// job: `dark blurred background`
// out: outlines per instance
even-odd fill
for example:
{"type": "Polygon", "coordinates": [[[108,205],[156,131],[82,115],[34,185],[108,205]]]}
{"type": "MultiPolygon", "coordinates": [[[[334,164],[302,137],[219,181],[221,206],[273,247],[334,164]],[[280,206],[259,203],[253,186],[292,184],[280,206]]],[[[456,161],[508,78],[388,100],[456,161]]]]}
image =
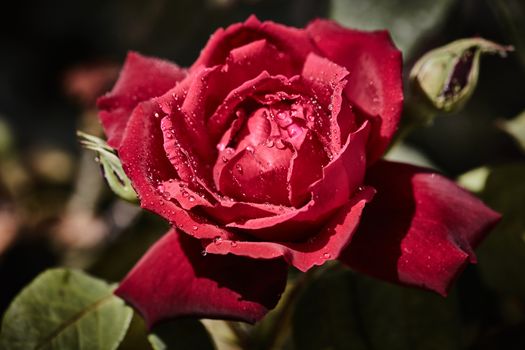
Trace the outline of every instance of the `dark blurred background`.
{"type": "MultiPolygon", "coordinates": [[[[128,50],[169,59],[183,66],[190,65],[216,28],[245,20],[252,12],[262,19],[302,27],[315,17],[332,18],[347,26],[365,29],[389,29],[397,45],[404,51],[405,76],[416,59],[430,49],[462,37],[479,36],[516,48],[506,59],[495,56],[483,56],[478,88],[465,109],[455,115],[438,118],[432,126],[414,131],[406,144],[449,176],[454,177],[479,166],[523,161],[523,155],[511,138],[496,127],[497,121],[514,117],[525,109],[525,4],[520,0],[347,0],[322,1],[318,0],[159,0],[63,1],[9,2],[0,12],[0,316],[19,289],[45,268],[61,264],[84,268],[110,280],[118,280],[147,247],[166,228],[164,223],[148,214],[141,213],[134,207],[114,199],[103,184],[92,154],[79,148],[75,133],[77,128],[101,135],[94,105],[95,97],[110,89],[128,50]],[[118,254],[119,258],[108,263],[108,257],[118,254]]],[[[480,283],[477,270],[469,270],[460,282],[461,289],[475,293],[480,283]]],[[[502,322],[499,312],[480,314],[468,309],[467,314],[492,324],[502,322]]],[[[503,329],[504,334],[522,331],[523,319],[519,319],[517,331],[513,327],[503,329]]],[[[503,336],[490,341],[500,342],[503,336]]]]}

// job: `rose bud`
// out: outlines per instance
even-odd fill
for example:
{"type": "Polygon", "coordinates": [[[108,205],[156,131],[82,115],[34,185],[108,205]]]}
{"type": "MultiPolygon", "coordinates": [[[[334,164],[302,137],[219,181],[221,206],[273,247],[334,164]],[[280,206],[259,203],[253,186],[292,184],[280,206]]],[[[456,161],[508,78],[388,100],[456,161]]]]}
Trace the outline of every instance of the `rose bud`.
{"type": "Polygon", "coordinates": [[[411,90],[418,99],[417,102],[423,104],[419,110],[420,114],[426,115],[430,121],[436,112],[453,112],[461,108],[469,99],[476,87],[479,73],[480,57],[482,53],[496,53],[504,57],[511,48],[502,46],[481,38],[470,38],[455,41],[449,44],[432,50],[427,53],[416,62],[410,73],[410,84],[411,90]]]}
{"type": "Polygon", "coordinates": [[[445,295],[451,284],[469,262],[475,262],[474,250],[500,216],[453,182],[430,170],[381,160],[399,124],[403,100],[401,73],[402,58],[386,31],[366,32],[342,27],[332,21],[315,20],[302,30],[271,22],[261,22],[253,16],[246,21],[215,32],[193,65],[186,69],[166,61],[130,53],[114,89],[97,101],[109,145],[117,150],[124,169],[140,199],[141,206],[166,218],[174,227],[148,251],[117,288],[116,293],[138,309],[150,325],[167,318],[191,316],[256,322],[275,306],[286,284],[288,265],[303,271],[336,259],[357,270],[391,282],[426,288],[445,295]]]}

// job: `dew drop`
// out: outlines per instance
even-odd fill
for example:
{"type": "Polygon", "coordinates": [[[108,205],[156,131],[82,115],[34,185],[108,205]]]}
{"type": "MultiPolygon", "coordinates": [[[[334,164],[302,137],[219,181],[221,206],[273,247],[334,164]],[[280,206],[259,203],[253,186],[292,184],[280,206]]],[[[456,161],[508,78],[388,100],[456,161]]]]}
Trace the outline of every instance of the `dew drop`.
{"type": "Polygon", "coordinates": [[[230,244],[232,247],[237,247],[238,245],[239,244],[235,241],[231,241],[230,244]]]}
{"type": "Polygon", "coordinates": [[[241,165],[240,164],[236,164],[236,166],[235,166],[237,170],[239,173],[239,174],[243,174],[243,169],[241,165]]]}
{"type": "Polygon", "coordinates": [[[272,148],[274,145],[274,141],[270,139],[268,141],[267,139],[266,145],[268,148],[272,148]]]}
{"type": "Polygon", "coordinates": [[[218,236],[213,239],[215,240],[213,240],[215,245],[221,245],[222,243],[222,238],[218,236]]]}
{"type": "Polygon", "coordinates": [[[330,253],[324,253],[323,256],[324,259],[330,259],[331,255],[330,253]]]}
{"type": "Polygon", "coordinates": [[[198,226],[194,225],[193,227],[192,225],[192,229],[195,231],[199,230],[198,229],[198,226]]]}
{"type": "Polygon", "coordinates": [[[228,158],[226,156],[222,156],[222,158],[221,158],[224,163],[228,162],[228,158]]]}
{"type": "Polygon", "coordinates": [[[207,254],[207,252],[208,251],[205,250],[201,251],[201,255],[204,256],[208,255],[207,254]]]}
{"type": "Polygon", "coordinates": [[[155,112],[157,113],[154,113],[154,117],[157,118],[161,117],[160,116],[159,113],[155,112]]]}
{"type": "Polygon", "coordinates": [[[196,199],[192,196],[188,196],[190,197],[188,198],[190,202],[194,202],[195,200],[196,199]]]}

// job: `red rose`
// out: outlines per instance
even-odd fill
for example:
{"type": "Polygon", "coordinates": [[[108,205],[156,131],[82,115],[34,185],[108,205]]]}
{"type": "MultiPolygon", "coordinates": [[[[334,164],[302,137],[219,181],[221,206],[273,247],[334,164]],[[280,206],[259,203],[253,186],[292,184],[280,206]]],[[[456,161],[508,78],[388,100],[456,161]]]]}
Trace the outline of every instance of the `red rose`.
{"type": "Polygon", "coordinates": [[[189,315],[255,321],[275,306],[285,286],[288,264],[302,271],[336,258],[360,271],[393,282],[424,287],[444,294],[464,265],[475,260],[473,249],[498,219],[498,214],[445,178],[428,170],[380,160],[398,126],[402,105],[401,56],[386,31],[364,32],[343,28],[330,21],[316,20],[303,30],[250,18],[245,22],[216,31],[191,68],[183,69],[171,63],[130,53],[114,90],[97,101],[110,146],[115,147],[144,207],[168,219],[175,227],[153,246],[121,284],[116,293],[139,309],[149,324],[165,318],[189,315]]]}

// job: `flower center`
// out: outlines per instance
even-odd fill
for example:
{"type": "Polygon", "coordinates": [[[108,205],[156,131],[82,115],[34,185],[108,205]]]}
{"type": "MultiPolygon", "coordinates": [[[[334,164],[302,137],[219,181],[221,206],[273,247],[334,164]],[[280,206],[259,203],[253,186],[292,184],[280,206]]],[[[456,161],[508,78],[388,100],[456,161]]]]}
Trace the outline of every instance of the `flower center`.
{"type": "MultiPolygon", "coordinates": [[[[255,103],[249,103],[239,106],[235,113],[236,119],[217,147],[220,153],[214,168],[214,179],[218,189],[225,195],[243,201],[288,205],[295,202],[292,197],[297,195],[297,189],[292,189],[291,178],[300,153],[308,153],[302,156],[300,160],[311,159],[311,167],[316,168],[313,172],[317,178],[324,165],[328,162],[326,154],[315,133],[310,130],[315,120],[315,109],[309,101],[301,96],[280,92],[255,97],[255,103]],[[317,153],[312,157],[308,157],[309,153],[317,153]]],[[[308,189],[304,185],[301,191],[308,189]]]]}

